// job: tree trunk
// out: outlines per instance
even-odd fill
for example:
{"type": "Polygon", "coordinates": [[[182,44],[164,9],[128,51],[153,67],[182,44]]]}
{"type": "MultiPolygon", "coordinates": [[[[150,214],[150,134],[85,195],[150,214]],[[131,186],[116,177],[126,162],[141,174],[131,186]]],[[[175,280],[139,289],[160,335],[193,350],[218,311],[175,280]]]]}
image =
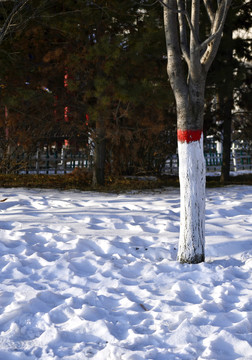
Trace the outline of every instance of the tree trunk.
{"type": "Polygon", "coordinates": [[[221,176],[220,180],[223,184],[229,180],[230,170],[230,156],[231,146],[232,124],[232,118],[233,98],[233,94],[230,94],[230,97],[228,96],[224,98],[222,112],[224,121],[223,124],[223,150],[222,161],[221,176]]]}
{"type": "Polygon", "coordinates": [[[99,185],[103,186],[105,182],[105,157],[106,151],[105,124],[104,120],[100,119],[96,121],[96,136],[95,141],[94,158],[93,179],[93,184],[94,186],[99,185]]]}
{"type": "Polygon", "coordinates": [[[178,143],[179,165],[180,197],[180,233],[178,255],[178,260],[182,263],[196,263],[203,262],[205,258],[205,184],[205,162],[203,148],[203,134],[201,130],[178,130],[178,143]]]}
{"type": "MultiPolygon", "coordinates": [[[[227,182],[229,180],[230,170],[230,152],[231,148],[232,126],[232,120],[233,98],[233,87],[234,89],[233,80],[233,50],[232,46],[227,46],[225,54],[225,59],[226,63],[225,74],[226,75],[221,84],[219,90],[220,112],[220,116],[223,122],[223,153],[221,175],[220,181],[223,183],[227,182]]],[[[223,41],[231,45],[233,32],[231,27],[229,23],[227,23],[226,30],[223,36],[223,41]]]]}
{"type": "Polygon", "coordinates": [[[193,0],[189,2],[180,0],[158,0],[164,5],[164,21],[167,50],[167,70],[170,82],[176,101],[178,133],[179,174],[181,194],[180,227],[180,236],[178,258],[179,262],[192,263],[198,263],[205,260],[204,246],[205,190],[205,163],[203,149],[203,134],[204,96],[206,75],[217,53],[226,16],[231,0],[219,0],[215,12],[210,1],[203,2],[210,21],[210,30],[208,38],[204,41],[200,42],[200,18],[201,0],[193,0]],[[191,4],[191,11],[188,12],[188,4],[191,4]]]}
{"type": "Polygon", "coordinates": [[[188,97],[186,92],[180,98],[180,103],[176,97],[177,104],[177,110],[178,116],[177,121],[178,129],[177,133],[178,137],[179,173],[181,203],[180,204],[180,232],[178,252],[178,260],[182,263],[197,263],[205,261],[205,164],[203,141],[204,98],[205,79],[205,73],[197,76],[198,81],[189,80],[188,89],[188,97]]]}

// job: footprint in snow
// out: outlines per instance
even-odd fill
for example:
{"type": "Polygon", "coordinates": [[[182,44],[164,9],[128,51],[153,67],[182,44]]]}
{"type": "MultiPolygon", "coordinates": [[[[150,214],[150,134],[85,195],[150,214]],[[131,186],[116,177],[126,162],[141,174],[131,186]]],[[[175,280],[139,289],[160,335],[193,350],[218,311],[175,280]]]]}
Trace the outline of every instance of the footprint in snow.
{"type": "Polygon", "coordinates": [[[78,257],[80,258],[75,258],[70,261],[70,263],[69,268],[77,275],[87,276],[92,275],[97,271],[97,268],[93,265],[86,259],[82,257],[78,257]]]}
{"type": "Polygon", "coordinates": [[[187,284],[186,282],[182,281],[180,282],[175,284],[172,289],[177,295],[181,302],[186,303],[195,304],[199,304],[202,302],[202,298],[197,294],[192,284],[187,284]]]}
{"type": "Polygon", "coordinates": [[[65,322],[69,320],[70,314],[67,314],[66,310],[65,312],[65,305],[63,306],[59,306],[55,309],[51,310],[49,313],[50,320],[55,324],[60,324],[65,322]]]}
{"type": "Polygon", "coordinates": [[[6,291],[1,291],[0,294],[0,315],[4,310],[6,306],[7,306],[13,301],[14,297],[14,293],[6,291]]]}

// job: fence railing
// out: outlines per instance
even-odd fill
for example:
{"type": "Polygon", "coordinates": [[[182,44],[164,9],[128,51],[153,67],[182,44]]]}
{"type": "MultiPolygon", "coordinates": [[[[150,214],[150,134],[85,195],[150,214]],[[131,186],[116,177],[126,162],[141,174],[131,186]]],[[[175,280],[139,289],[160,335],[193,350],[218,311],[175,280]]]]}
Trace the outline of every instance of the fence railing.
{"type": "MultiPolygon", "coordinates": [[[[71,172],[76,168],[86,168],[91,169],[93,165],[93,157],[87,152],[82,151],[73,153],[69,150],[64,149],[60,152],[56,152],[50,153],[45,151],[37,150],[37,152],[32,154],[23,153],[15,156],[0,158],[0,171],[3,173],[28,174],[65,174],[71,172]]],[[[233,151],[231,153],[230,167],[231,171],[248,170],[252,170],[251,152],[245,151],[233,151]]],[[[211,172],[220,171],[222,164],[222,156],[215,152],[209,152],[205,154],[206,168],[207,172],[211,172]]],[[[177,175],[179,166],[178,155],[176,154],[168,156],[163,173],[177,175]]]]}
{"type": "MultiPolygon", "coordinates": [[[[252,154],[247,151],[237,150],[233,150],[230,155],[230,171],[251,170],[252,172],[252,154]]],[[[221,170],[222,162],[222,155],[216,152],[208,152],[210,153],[205,153],[206,169],[207,172],[216,172],[221,170]]],[[[179,163],[178,158],[178,154],[172,155],[167,159],[164,171],[164,173],[169,174],[178,174],[179,163]]]]}
{"type": "Polygon", "coordinates": [[[2,158],[2,173],[30,174],[65,174],[73,171],[76,167],[81,168],[91,168],[93,160],[91,155],[86,152],[80,152],[74,153],[64,149],[60,152],[55,151],[51,153],[39,150],[35,153],[24,153],[14,156],[2,158]]]}

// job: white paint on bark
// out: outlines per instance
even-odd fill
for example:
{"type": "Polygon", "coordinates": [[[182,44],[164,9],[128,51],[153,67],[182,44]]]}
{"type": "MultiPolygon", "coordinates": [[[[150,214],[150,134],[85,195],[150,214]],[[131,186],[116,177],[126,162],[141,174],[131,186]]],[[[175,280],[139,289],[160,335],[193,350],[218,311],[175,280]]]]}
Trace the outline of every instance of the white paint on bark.
{"type": "Polygon", "coordinates": [[[178,141],[179,163],[180,194],[181,198],[180,211],[180,233],[178,255],[178,259],[180,262],[193,263],[204,261],[205,233],[205,162],[203,148],[203,133],[199,141],[185,142],[178,141]]]}

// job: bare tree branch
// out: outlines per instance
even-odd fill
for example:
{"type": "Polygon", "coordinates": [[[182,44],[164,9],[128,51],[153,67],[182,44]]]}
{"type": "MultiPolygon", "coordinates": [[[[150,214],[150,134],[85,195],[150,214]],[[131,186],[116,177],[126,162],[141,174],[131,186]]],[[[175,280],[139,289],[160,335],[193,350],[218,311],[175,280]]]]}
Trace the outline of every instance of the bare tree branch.
{"type": "Polygon", "coordinates": [[[221,38],[222,33],[227,13],[231,3],[231,0],[222,0],[219,5],[217,11],[216,11],[214,20],[211,29],[211,34],[202,44],[201,42],[200,48],[201,50],[205,50],[201,58],[201,64],[203,64],[204,65],[206,70],[208,70],[217,52],[221,38]]]}
{"type": "Polygon", "coordinates": [[[214,16],[214,20],[212,24],[211,31],[211,35],[200,45],[202,50],[204,48],[213,40],[213,39],[219,35],[223,28],[225,19],[225,16],[227,12],[227,0],[223,0],[221,4],[219,6],[215,15],[214,16]]]}
{"type": "Polygon", "coordinates": [[[215,18],[214,9],[213,11],[211,4],[212,6],[212,4],[211,0],[203,0],[208,16],[212,25],[213,21],[214,23],[214,16],[215,18]]]}
{"type": "Polygon", "coordinates": [[[189,67],[190,57],[189,52],[189,48],[187,36],[186,25],[186,19],[184,15],[181,11],[186,11],[185,6],[185,1],[183,0],[179,0],[177,1],[178,5],[178,15],[180,31],[180,44],[182,53],[189,67]]]}
{"type": "MultiPolygon", "coordinates": [[[[200,1],[198,0],[192,0],[191,7],[191,18],[192,26],[194,30],[196,38],[199,39],[199,23],[200,5],[200,1]]],[[[193,40],[194,40],[192,36],[191,38],[193,40]]]]}
{"type": "Polygon", "coordinates": [[[191,32],[190,33],[190,64],[189,69],[191,78],[195,76],[200,70],[201,72],[200,59],[200,55],[199,40],[195,42],[195,36],[198,40],[199,38],[199,26],[200,4],[200,0],[192,0],[191,3],[191,20],[194,31],[194,35],[191,30],[191,32]]]}
{"type": "MultiPolygon", "coordinates": [[[[22,0],[15,4],[11,12],[7,17],[1,29],[0,30],[0,43],[2,42],[4,38],[7,34],[13,24],[14,18],[30,0],[22,0]]],[[[3,2],[2,0],[1,2],[3,2]]]]}
{"type": "Polygon", "coordinates": [[[201,62],[208,70],[216,54],[222,34],[224,24],[228,9],[231,3],[231,0],[218,0],[218,7],[215,13],[212,6],[211,0],[203,0],[211,23],[211,34],[206,40],[200,43],[199,38],[199,22],[200,0],[192,0],[191,19],[185,6],[186,1],[180,0],[176,1],[177,5],[171,5],[169,1],[162,0],[158,0],[161,5],[165,8],[178,16],[180,33],[180,45],[182,54],[188,65],[189,65],[190,59],[192,55],[199,51],[204,52],[201,58],[201,62]],[[191,32],[190,41],[190,51],[188,45],[186,27],[186,21],[191,32]]]}
{"type": "Polygon", "coordinates": [[[158,0],[163,6],[174,13],[184,15],[185,17],[191,32],[194,38],[195,43],[198,43],[199,45],[199,40],[196,34],[192,23],[189,15],[187,11],[185,10],[181,10],[176,7],[169,6],[168,4],[169,3],[162,0],[158,0]]]}
{"type": "MultiPolygon", "coordinates": [[[[178,17],[176,11],[170,11],[169,7],[164,6],[164,18],[165,34],[167,49],[167,58],[168,64],[167,68],[171,86],[172,86],[174,92],[177,96],[177,102],[178,102],[183,93],[188,91],[186,80],[187,76],[185,70],[182,58],[182,51],[180,45],[180,39],[178,17]]],[[[177,9],[177,0],[165,0],[164,4],[170,2],[173,9],[177,9]]]]}

